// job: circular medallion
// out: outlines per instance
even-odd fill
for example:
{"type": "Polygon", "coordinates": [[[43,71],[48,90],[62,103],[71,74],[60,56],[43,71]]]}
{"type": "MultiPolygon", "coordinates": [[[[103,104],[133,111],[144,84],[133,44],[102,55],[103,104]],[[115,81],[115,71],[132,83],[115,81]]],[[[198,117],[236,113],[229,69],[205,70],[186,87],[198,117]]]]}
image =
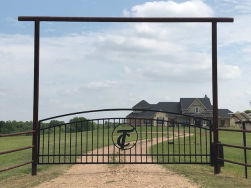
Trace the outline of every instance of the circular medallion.
{"type": "Polygon", "coordinates": [[[116,147],[123,150],[126,150],[130,149],[136,145],[138,138],[138,134],[136,128],[130,125],[128,125],[122,124],[124,125],[119,125],[113,129],[112,136],[113,143],[116,147]]]}

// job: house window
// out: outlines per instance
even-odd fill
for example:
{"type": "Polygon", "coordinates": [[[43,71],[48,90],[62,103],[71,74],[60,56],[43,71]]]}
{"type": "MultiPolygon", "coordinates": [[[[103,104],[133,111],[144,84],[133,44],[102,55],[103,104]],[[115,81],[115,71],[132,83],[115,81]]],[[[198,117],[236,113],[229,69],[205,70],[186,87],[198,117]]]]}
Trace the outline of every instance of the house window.
{"type": "Polygon", "coordinates": [[[164,123],[164,118],[157,118],[157,124],[160,125],[164,123]]]}
{"type": "Polygon", "coordinates": [[[221,120],[221,126],[224,126],[225,124],[225,120],[221,120]]]}
{"type": "Polygon", "coordinates": [[[194,110],[195,113],[199,113],[200,112],[200,108],[199,107],[195,107],[194,110]]]}
{"type": "Polygon", "coordinates": [[[147,119],[143,121],[146,122],[144,123],[149,125],[153,122],[151,120],[147,119]]]}

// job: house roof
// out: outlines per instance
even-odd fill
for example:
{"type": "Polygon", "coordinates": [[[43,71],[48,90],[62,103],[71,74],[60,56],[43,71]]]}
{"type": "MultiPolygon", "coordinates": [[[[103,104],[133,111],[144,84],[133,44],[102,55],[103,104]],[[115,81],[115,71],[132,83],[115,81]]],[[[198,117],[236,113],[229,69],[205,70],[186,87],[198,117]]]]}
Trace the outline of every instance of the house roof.
{"type": "Polygon", "coordinates": [[[139,113],[132,112],[128,115],[125,117],[130,118],[153,118],[156,112],[148,111],[144,111],[139,113]]]}
{"type": "Polygon", "coordinates": [[[233,112],[227,109],[218,109],[218,113],[219,117],[227,118],[231,116],[228,114],[233,112]]]}
{"type": "Polygon", "coordinates": [[[180,103],[178,102],[160,102],[158,103],[154,105],[153,105],[152,109],[157,110],[161,110],[169,112],[180,113],[180,103]]]}
{"type": "Polygon", "coordinates": [[[186,109],[192,104],[195,99],[197,99],[209,110],[213,109],[212,108],[212,106],[209,98],[207,97],[203,97],[205,98],[180,98],[180,102],[181,110],[185,110],[186,109]]]}
{"type": "Polygon", "coordinates": [[[144,100],[141,101],[131,108],[136,109],[147,109],[151,107],[151,104],[150,104],[144,100]]]}
{"type": "MultiPolygon", "coordinates": [[[[170,112],[177,113],[179,114],[184,113],[183,110],[187,109],[194,101],[194,100],[198,99],[207,109],[208,110],[212,110],[212,106],[210,100],[206,95],[204,98],[180,98],[180,102],[160,102],[156,104],[150,104],[144,100],[141,101],[134,106],[133,105],[133,110],[142,109],[156,110],[170,112]]],[[[140,110],[137,112],[133,112],[128,115],[127,118],[153,118],[156,112],[146,111],[139,112],[140,110]]],[[[224,118],[228,118],[230,117],[229,113],[233,113],[230,110],[226,109],[219,109],[218,112],[219,117],[224,118]]],[[[212,116],[212,111],[206,111],[206,113],[194,114],[191,115],[200,116],[204,116],[209,117],[207,116],[212,116]]]]}

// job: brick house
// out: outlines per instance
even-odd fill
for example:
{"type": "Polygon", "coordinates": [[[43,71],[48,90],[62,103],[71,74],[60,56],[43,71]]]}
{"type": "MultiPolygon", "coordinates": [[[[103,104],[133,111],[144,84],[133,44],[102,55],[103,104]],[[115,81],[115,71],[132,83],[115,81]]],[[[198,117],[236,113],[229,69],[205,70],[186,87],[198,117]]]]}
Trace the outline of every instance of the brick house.
{"type": "MultiPolygon", "coordinates": [[[[184,121],[184,116],[177,114],[182,114],[187,115],[208,119],[212,119],[213,115],[212,105],[209,99],[206,94],[204,98],[180,98],[180,102],[160,102],[156,104],[149,104],[147,101],[143,100],[138,103],[132,107],[133,112],[127,115],[126,117],[131,124],[135,123],[133,119],[136,118],[144,118],[145,123],[151,123],[151,119],[155,119],[157,120],[152,122],[155,127],[158,124],[163,123],[163,120],[183,122],[184,121]],[[178,113],[176,114],[170,114],[158,112],[144,111],[137,110],[137,109],[154,110],[165,111],[169,112],[178,113]]],[[[218,122],[219,126],[230,126],[230,115],[231,111],[227,109],[218,109],[218,122]]],[[[193,124],[195,122],[189,122],[193,124]]],[[[141,122],[136,122],[137,124],[141,122]]]]}

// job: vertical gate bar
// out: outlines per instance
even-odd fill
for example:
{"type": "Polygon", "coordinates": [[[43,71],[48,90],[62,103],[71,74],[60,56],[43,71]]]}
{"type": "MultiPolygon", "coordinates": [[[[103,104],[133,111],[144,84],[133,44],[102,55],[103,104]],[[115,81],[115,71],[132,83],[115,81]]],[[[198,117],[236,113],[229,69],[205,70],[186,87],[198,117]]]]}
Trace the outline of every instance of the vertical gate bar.
{"type": "Polygon", "coordinates": [[[245,167],[244,165],[245,169],[245,178],[248,178],[247,171],[247,159],[246,144],[246,132],[244,132],[246,129],[246,127],[245,122],[242,122],[242,128],[244,131],[243,132],[243,147],[246,147],[242,150],[244,151],[243,155],[244,153],[244,161],[245,167]]]}
{"type": "Polygon", "coordinates": [[[191,131],[190,122],[188,126],[189,126],[189,150],[190,160],[190,164],[192,162],[191,151],[191,131]]]}
{"type": "Polygon", "coordinates": [[[110,146],[110,135],[109,131],[110,127],[109,129],[110,125],[110,119],[108,119],[108,163],[110,163],[110,150],[109,152],[110,146]]]}
{"type": "Polygon", "coordinates": [[[168,164],[170,159],[169,158],[170,151],[169,150],[169,128],[170,122],[167,122],[167,144],[168,150],[167,148],[168,152],[168,164]]]}
{"type": "MultiPolygon", "coordinates": [[[[121,152],[119,147],[119,164],[120,162],[120,152],[121,152]]],[[[120,126],[120,117],[119,120],[119,125],[117,126],[120,126]]]]}
{"type": "Polygon", "coordinates": [[[69,151],[70,159],[70,164],[71,162],[71,132],[72,134],[71,129],[71,123],[70,125],[70,153],[69,151]]]}
{"type": "Polygon", "coordinates": [[[39,164],[40,162],[40,158],[39,160],[40,156],[40,121],[39,123],[38,126],[39,124],[38,129],[38,159],[37,163],[39,164]]]}
{"type": "Polygon", "coordinates": [[[207,145],[208,139],[207,135],[208,131],[209,130],[205,129],[205,139],[206,153],[206,161],[208,164],[208,155],[207,157],[208,154],[207,149],[208,151],[207,145]]]}
{"type": "Polygon", "coordinates": [[[76,123],[75,130],[76,128],[75,137],[75,164],[77,161],[77,133],[78,129],[77,131],[78,127],[78,123],[76,121],[76,123]]]}
{"type": "Polygon", "coordinates": [[[163,151],[164,148],[164,144],[163,146],[164,142],[163,137],[163,132],[164,132],[163,128],[164,124],[163,126],[164,122],[164,121],[163,119],[162,126],[162,161],[161,161],[163,164],[164,160],[164,155],[163,157],[164,149],[163,151]]]}
{"type": "Polygon", "coordinates": [[[33,130],[32,145],[34,146],[32,149],[32,161],[33,159],[32,166],[32,174],[33,176],[37,174],[38,153],[38,120],[39,100],[39,49],[40,27],[40,23],[39,21],[35,21],[34,24],[34,82],[33,101],[33,130]]]}
{"type": "Polygon", "coordinates": [[[152,162],[153,164],[153,143],[152,139],[153,139],[152,135],[152,131],[153,121],[155,120],[151,121],[151,152],[152,162]]]}
{"type": "Polygon", "coordinates": [[[179,160],[179,164],[180,162],[180,126],[179,128],[180,124],[178,123],[177,122],[178,128],[178,146],[179,158],[178,156],[179,160]]]}
{"type": "Polygon", "coordinates": [[[173,130],[172,128],[173,132],[173,162],[175,162],[175,154],[174,156],[175,152],[175,136],[174,131],[175,125],[173,121],[172,124],[173,130]]]}
{"type": "Polygon", "coordinates": [[[59,155],[59,160],[58,160],[60,164],[61,159],[60,161],[61,155],[61,147],[60,149],[61,145],[61,126],[63,125],[60,125],[59,128],[59,153],[58,151],[59,155]]]}
{"type": "Polygon", "coordinates": [[[195,134],[194,138],[195,152],[195,162],[197,162],[197,138],[196,131],[196,127],[194,124],[194,136],[195,134]]]}
{"type": "Polygon", "coordinates": [[[201,131],[201,126],[200,128],[200,150],[201,160],[201,164],[202,162],[202,144],[201,131]]]}
{"type": "MultiPolygon", "coordinates": [[[[83,123],[81,120],[80,124],[81,128],[80,132],[81,131],[80,135],[81,133],[80,137],[81,135],[81,144],[80,142],[81,146],[80,145],[81,148],[81,152],[80,150],[81,155],[81,159],[80,159],[82,164],[83,160],[82,162],[83,158],[82,160],[83,150],[83,123]]],[[[86,154],[87,154],[87,153],[86,152],[86,154]]]]}
{"type": "MultiPolygon", "coordinates": [[[[92,164],[93,162],[93,156],[94,142],[94,137],[93,133],[94,127],[93,129],[94,124],[93,123],[93,119],[92,121],[92,164]]],[[[86,151],[86,156],[88,153],[88,151],[86,151]]]]}
{"type": "Polygon", "coordinates": [[[64,164],[66,161],[66,127],[67,129],[66,123],[64,127],[65,129],[64,134],[65,132],[64,145],[64,164]]]}
{"type": "MultiPolygon", "coordinates": [[[[135,164],[137,161],[137,156],[136,158],[137,152],[137,147],[136,149],[137,143],[134,148],[135,148],[135,164]]],[[[135,129],[137,129],[137,119],[135,119],[135,129]]]]}
{"type": "MultiPolygon", "coordinates": [[[[131,162],[131,147],[130,149],[130,164],[131,162]]],[[[131,124],[131,119],[129,120],[130,122],[130,126],[131,124]]]]}
{"type": "Polygon", "coordinates": [[[103,164],[104,162],[104,118],[103,120],[103,164]]]}
{"type": "Polygon", "coordinates": [[[54,135],[53,133],[54,138],[53,139],[53,164],[55,160],[55,126],[53,127],[54,135]]]}
{"type": "MultiPolygon", "coordinates": [[[[126,163],[126,150],[122,151],[124,152],[124,163],[126,163]]],[[[125,125],[125,119],[122,119],[122,125],[125,125]]]]}
{"type": "Polygon", "coordinates": [[[184,162],[186,162],[186,153],[185,149],[186,145],[186,140],[185,142],[186,138],[185,128],[185,124],[182,124],[183,128],[184,137],[183,138],[184,144],[183,142],[184,146],[183,144],[184,150],[184,162]]]}
{"type": "Polygon", "coordinates": [[[43,155],[42,158],[42,164],[44,161],[44,128],[43,130],[43,141],[42,154],[43,155]]]}
{"type": "Polygon", "coordinates": [[[211,153],[212,149],[212,121],[210,121],[209,132],[209,137],[210,143],[209,147],[210,159],[210,164],[212,160],[211,156],[212,157],[211,153]]]}
{"type": "Polygon", "coordinates": [[[50,163],[49,154],[50,153],[49,150],[50,146],[49,148],[50,144],[50,126],[48,129],[48,163],[50,163]]]}
{"type": "MultiPolygon", "coordinates": [[[[86,154],[88,154],[88,123],[90,122],[86,121],[85,120],[86,124],[86,130],[85,128],[86,134],[86,154]]],[[[88,163],[88,155],[86,155],[86,163],[88,163]]]]}
{"type": "Polygon", "coordinates": [[[159,161],[159,149],[158,136],[158,126],[159,122],[158,121],[158,117],[157,120],[156,128],[157,136],[156,134],[157,138],[157,164],[159,161]]]}
{"type": "Polygon", "coordinates": [[[143,161],[142,156],[142,123],[140,119],[140,131],[141,143],[140,142],[141,146],[141,162],[142,164],[142,159],[143,161]]]}
{"type": "MultiPolygon", "coordinates": [[[[112,160],[113,158],[113,163],[117,162],[115,160],[115,145],[113,143],[113,156],[112,160]]],[[[115,117],[113,120],[113,127],[114,129],[116,125],[115,122],[115,117]]]]}
{"type": "Polygon", "coordinates": [[[97,152],[97,164],[98,162],[98,152],[99,154],[98,150],[99,146],[98,147],[99,143],[99,120],[97,120],[97,150],[96,148],[97,152]]]}
{"type": "Polygon", "coordinates": [[[212,22],[212,80],[213,98],[213,114],[214,140],[214,151],[215,155],[214,156],[214,173],[216,174],[220,173],[220,167],[218,163],[219,150],[218,145],[218,94],[217,67],[217,22],[212,22]]]}
{"type": "Polygon", "coordinates": [[[147,130],[148,126],[147,123],[148,125],[148,121],[147,119],[145,126],[146,124],[146,164],[148,161],[147,162],[148,156],[148,151],[147,151],[148,149],[147,144],[148,140],[147,136],[148,138],[148,134],[147,130]]]}

